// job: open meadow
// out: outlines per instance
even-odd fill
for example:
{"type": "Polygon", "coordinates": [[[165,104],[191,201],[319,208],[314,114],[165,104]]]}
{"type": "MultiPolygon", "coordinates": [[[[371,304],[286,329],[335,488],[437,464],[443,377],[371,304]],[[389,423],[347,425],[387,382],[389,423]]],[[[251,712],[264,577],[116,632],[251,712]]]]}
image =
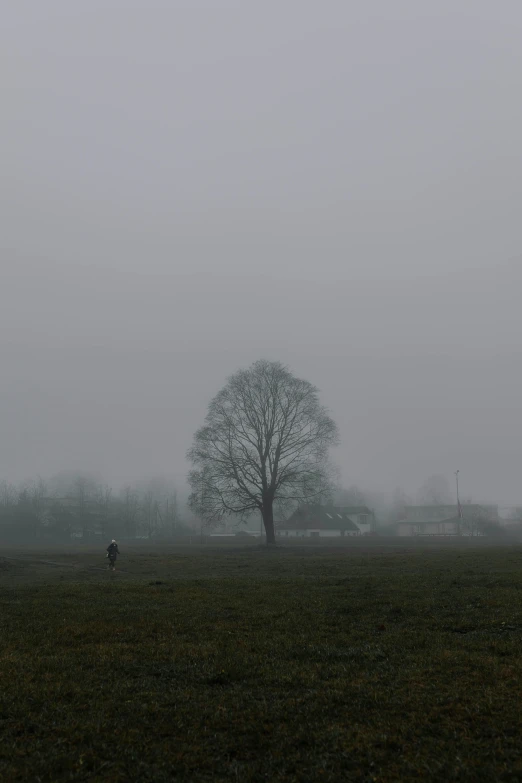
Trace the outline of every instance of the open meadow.
{"type": "Polygon", "coordinates": [[[348,548],[288,545],[271,550],[253,545],[169,549],[122,546],[117,573],[108,573],[101,553],[79,549],[0,550],[0,779],[7,781],[260,781],[522,781],[522,546],[486,547],[468,539],[456,548],[431,541],[422,546],[410,541],[352,543],[348,548]]]}

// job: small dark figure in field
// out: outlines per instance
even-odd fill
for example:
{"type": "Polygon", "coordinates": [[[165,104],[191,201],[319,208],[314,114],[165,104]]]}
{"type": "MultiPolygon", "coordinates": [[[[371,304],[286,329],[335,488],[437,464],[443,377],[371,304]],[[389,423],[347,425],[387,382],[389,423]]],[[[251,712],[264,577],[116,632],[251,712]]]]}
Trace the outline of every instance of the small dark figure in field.
{"type": "Polygon", "coordinates": [[[109,564],[108,568],[115,572],[115,564],[117,557],[120,554],[116,540],[112,540],[111,544],[107,547],[107,556],[109,560],[109,564]]]}

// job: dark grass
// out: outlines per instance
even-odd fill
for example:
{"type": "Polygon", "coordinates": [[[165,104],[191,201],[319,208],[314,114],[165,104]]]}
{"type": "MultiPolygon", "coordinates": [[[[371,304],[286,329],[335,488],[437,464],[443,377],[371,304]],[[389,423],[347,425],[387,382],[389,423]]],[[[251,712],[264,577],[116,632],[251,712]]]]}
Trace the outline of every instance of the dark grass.
{"type": "Polygon", "coordinates": [[[351,554],[300,549],[170,553],[130,553],[119,561],[122,570],[114,575],[95,570],[104,564],[95,554],[40,553],[0,563],[0,779],[8,781],[321,781],[522,781],[522,604],[522,548],[442,550],[433,547],[428,551],[351,554]],[[38,564],[41,558],[61,565],[38,564]]]}

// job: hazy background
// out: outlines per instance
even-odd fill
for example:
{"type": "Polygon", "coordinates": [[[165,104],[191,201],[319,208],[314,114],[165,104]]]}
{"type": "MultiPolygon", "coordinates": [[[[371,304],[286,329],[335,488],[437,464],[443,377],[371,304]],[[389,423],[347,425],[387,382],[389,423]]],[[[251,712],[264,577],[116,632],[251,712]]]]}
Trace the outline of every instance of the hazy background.
{"type": "Polygon", "coordinates": [[[337,454],[344,482],[391,491],[399,484],[413,492],[430,473],[451,475],[459,467],[463,493],[476,499],[522,504],[521,330],[522,240],[522,6],[518,0],[410,0],[235,0],[20,0],[1,4],[2,164],[0,327],[0,478],[14,481],[67,468],[99,471],[114,485],[157,473],[173,475],[181,484],[186,471],[185,452],[210,400],[231,372],[261,357],[286,361],[295,372],[316,383],[341,428],[342,444],[337,454]]]}

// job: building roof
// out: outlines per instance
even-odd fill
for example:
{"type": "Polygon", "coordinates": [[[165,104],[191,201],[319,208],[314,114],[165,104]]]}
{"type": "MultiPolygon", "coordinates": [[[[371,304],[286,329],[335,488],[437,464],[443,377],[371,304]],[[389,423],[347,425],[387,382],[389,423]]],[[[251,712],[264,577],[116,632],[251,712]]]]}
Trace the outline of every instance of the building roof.
{"type": "Polygon", "coordinates": [[[333,530],[356,531],[360,529],[349,517],[360,514],[371,515],[371,511],[366,506],[350,507],[343,507],[316,505],[303,506],[296,510],[286,522],[278,523],[277,530],[307,530],[311,529],[320,530],[333,530]]]}

